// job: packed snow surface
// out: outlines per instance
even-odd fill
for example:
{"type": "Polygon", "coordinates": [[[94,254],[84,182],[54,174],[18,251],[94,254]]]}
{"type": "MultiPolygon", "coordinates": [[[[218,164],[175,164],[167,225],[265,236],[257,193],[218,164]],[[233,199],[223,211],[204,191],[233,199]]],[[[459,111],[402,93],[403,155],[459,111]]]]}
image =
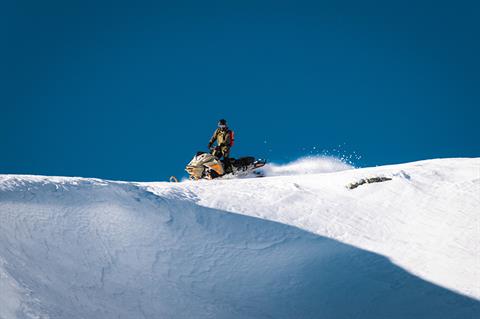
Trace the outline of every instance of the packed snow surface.
{"type": "Polygon", "coordinates": [[[340,161],[324,159],[301,159],[286,166],[272,165],[264,169],[268,177],[176,183],[137,183],[78,178],[8,175],[0,175],[0,318],[354,318],[480,318],[480,159],[443,159],[355,170],[340,161]],[[346,185],[371,177],[390,177],[388,181],[361,185],[353,190],[346,185]]]}

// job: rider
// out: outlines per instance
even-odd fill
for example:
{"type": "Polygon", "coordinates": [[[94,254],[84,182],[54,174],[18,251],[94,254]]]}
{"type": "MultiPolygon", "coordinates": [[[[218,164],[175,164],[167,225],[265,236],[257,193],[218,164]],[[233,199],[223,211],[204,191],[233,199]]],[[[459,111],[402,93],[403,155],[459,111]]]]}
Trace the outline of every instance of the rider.
{"type": "Polygon", "coordinates": [[[212,154],[220,159],[223,157],[223,161],[225,168],[226,173],[231,171],[231,167],[229,158],[230,150],[234,143],[234,132],[228,128],[226,119],[220,119],[218,122],[218,127],[215,131],[208,145],[208,149],[212,149],[212,154]],[[217,142],[217,147],[211,148],[215,141],[217,142]]]}

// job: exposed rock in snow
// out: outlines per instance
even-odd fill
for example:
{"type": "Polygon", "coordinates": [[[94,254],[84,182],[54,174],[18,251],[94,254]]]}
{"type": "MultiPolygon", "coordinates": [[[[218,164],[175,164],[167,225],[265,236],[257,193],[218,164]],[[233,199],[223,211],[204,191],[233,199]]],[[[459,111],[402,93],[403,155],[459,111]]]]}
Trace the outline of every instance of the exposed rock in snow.
{"type": "MultiPolygon", "coordinates": [[[[336,166],[341,172],[309,174],[308,170],[295,167],[296,175],[246,179],[173,183],[131,183],[79,178],[0,175],[0,318],[354,318],[477,318],[480,314],[480,159],[444,159],[356,170],[336,166]],[[371,176],[381,176],[393,179],[385,183],[367,184],[354,190],[346,188],[347,184],[371,176]]],[[[282,169],[277,167],[276,175],[282,175],[282,169]]]]}
{"type": "Polygon", "coordinates": [[[392,180],[392,178],[388,177],[371,177],[367,178],[363,178],[356,182],[350,183],[351,184],[347,185],[347,188],[352,189],[354,189],[358,187],[359,186],[366,184],[377,183],[392,180]]]}

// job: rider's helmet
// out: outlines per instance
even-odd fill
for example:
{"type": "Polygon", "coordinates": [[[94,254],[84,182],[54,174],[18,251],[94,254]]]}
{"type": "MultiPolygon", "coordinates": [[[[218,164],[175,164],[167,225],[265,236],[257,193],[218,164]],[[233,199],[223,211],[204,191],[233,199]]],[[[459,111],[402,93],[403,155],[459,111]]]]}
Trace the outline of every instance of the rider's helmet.
{"type": "Polygon", "coordinates": [[[218,122],[218,127],[222,129],[228,128],[227,127],[227,121],[224,119],[220,119],[218,122]]]}

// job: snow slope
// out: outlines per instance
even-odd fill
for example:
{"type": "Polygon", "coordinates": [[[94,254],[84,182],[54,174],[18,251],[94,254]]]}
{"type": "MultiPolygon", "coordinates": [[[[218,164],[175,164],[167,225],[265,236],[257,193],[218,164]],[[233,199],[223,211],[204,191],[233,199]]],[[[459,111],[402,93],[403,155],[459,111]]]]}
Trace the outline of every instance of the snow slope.
{"type": "Polygon", "coordinates": [[[356,170],[322,160],[322,173],[297,163],[289,168],[269,167],[272,177],[248,179],[171,183],[132,183],[79,178],[0,175],[0,318],[384,318],[479,318],[480,311],[480,159],[443,159],[356,170]],[[363,185],[351,190],[345,185],[372,176],[392,177],[390,181],[363,185]]]}

